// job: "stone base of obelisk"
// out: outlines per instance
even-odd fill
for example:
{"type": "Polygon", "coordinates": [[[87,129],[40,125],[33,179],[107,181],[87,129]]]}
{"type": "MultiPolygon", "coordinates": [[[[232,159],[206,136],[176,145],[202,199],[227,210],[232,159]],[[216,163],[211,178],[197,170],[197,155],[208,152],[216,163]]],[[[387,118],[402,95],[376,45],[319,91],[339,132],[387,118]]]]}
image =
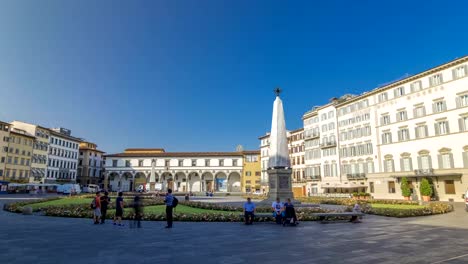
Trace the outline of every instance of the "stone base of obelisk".
{"type": "Polygon", "coordinates": [[[269,189],[268,198],[260,202],[260,204],[266,206],[266,205],[270,206],[279,197],[281,202],[285,202],[286,199],[290,198],[293,204],[300,204],[300,201],[294,200],[294,195],[292,191],[292,185],[291,180],[292,170],[283,168],[277,168],[273,169],[268,169],[267,171],[269,179],[269,189]]]}

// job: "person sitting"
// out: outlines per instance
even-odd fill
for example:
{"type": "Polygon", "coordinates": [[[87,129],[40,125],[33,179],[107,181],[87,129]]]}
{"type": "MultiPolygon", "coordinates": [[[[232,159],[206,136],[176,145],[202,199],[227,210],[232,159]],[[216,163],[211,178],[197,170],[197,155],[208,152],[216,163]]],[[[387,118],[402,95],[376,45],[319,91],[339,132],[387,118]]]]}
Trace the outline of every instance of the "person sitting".
{"type": "Polygon", "coordinates": [[[245,225],[249,225],[253,224],[255,212],[256,208],[254,203],[252,201],[251,203],[251,198],[247,198],[247,201],[244,205],[244,209],[245,225]]]}
{"type": "Polygon", "coordinates": [[[281,224],[282,214],[283,203],[280,202],[280,198],[278,197],[277,197],[275,202],[272,203],[273,217],[275,218],[276,222],[276,224],[281,224]]]}
{"type": "MultiPolygon", "coordinates": [[[[353,213],[361,213],[361,208],[359,204],[360,203],[356,203],[353,208],[353,213]]],[[[358,216],[355,216],[353,215],[350,220],[349,222],[356,223],[360,223],[360,219],[359,221],[358,216]]]]}
{"type": "Polygon", "coordinates": [[[282,218],[283,225],[285,225],[289,218],[289,223],[292,225],[296,225],[298,224],[295,210],[294,206],[292,203],[290,198],[288,198],[284,204],[282,212],[282,214],[283,220],[282,218]]]}

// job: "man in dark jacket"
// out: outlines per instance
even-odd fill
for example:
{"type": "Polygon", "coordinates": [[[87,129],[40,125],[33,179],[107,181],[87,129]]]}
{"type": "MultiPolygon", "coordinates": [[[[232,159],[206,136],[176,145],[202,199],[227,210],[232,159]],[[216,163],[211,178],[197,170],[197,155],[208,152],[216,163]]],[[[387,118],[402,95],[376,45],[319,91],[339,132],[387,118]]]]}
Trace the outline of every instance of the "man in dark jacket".
{"type": "Polygon", "coordinates": [[[101,205],[101,224],[103,224],[105,223],[106,215],[108,207],[109,202],[110,204],[110,199],[108,195],[108,192],[106,191],[103,196],[100,197],[101,205]]]}
{"type": "Polygon", "coordinates": [[[172,228],[173,218],[173,202],[174,198],[172,194],[172,190],[170,189],[169,188],[166,195],[164,201],[166,205],[166,210],[167,226],[164,228],[172,228]]]}

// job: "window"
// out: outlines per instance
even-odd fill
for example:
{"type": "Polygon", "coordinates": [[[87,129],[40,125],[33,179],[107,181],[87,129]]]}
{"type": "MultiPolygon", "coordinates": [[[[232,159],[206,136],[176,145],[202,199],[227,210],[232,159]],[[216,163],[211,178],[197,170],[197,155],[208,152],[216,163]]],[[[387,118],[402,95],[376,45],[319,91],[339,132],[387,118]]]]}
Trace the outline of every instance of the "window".
{"type": "MultiPolygon", "coordinates": [[[[112,167],[117,167],[117,160],[112,160],[112,167]]],[[[50,160],[49,161],[50,163],[50,160]]]]}
{"type": "Polygon", "coordinates": [[[205,161],[205,166],[208,166],[206,167],[210,166],[210,161],[211,160],[207,159],[205,161]]]}
{"type": "Polygon", "coordinates": [[[423,106],[419,106],[414,108],[414,117],[417,118],[422,117],[426,115],[425,107],[423,106]]]}
{"type": "Polygon", "coordinates": [[[380,102],[384,102],[388,100],[388,94],[385,92],[378,95],[378,101],[380,102]]]}
{"type": "Polygon", "coordinates": [[[369,187],[370,193],[374,193],[374,182],[369,182],[369,187]]]}
{"type": "Polygon", "coordinates": [[[403,121],[407,120],[407,111],[405,110],[401,111],[399,111],[396,116],[397,121],[403,121]]]}
{"type": "Polygon", "coordinates": [[[14,157],[14,164],[18,164],[18,157],[14,157]]]}
{"type": "Polygon", "coordinates": [[[326,125],[322,125],[322,132],[326,132],[328,130],[328,126],[325,124],[326,125]]]}
{"type": "Polygon", "coordinates": [[[191,164],[192,164],[192,168],[193,167],[197,166],[197,160],[196,159],[192,159],[191,164]]]}
{"type": "Polygon", "coordinates": [[[429,77],[430,86],[434,86],[442,84],[443,80],[442,79],[442,74],[436,74],[436,75],[429,77]]]}
{"type": "Polygon", "coordinates": [[[451,153],[447,152],[444,152],[439,155],[438,156],[439,169],[447,169],[452,168],[454,167],[454,163],[453,156],[451,153]]]}
{"type": "Polygon", "coordinates": [[[453,69],[452,75],[453,73],[453,79],[456,79],[461,78],[467,75],[468,70],[467,69],[467,65],[463,65],[453,69]]]}
{"type": "Polygon", "coordinates": [[[407,128],[403,128],[398,131],[398,137],[399,141],[406,141],[410,139],[409,133],[409,129],[407,128]]]}
{"type": "Polygon", "coordinates": [[[221,159],[219,161],[219,166],[224,166],[224,161],[225,160],[221,159]]]}
{"type": "Polygon", "coordinates": [[[427,154],[423,154],[418,157],[418,163],[419,169],[425,170],[432,169],[432,165],[431,156],[430,156],[427,154]]]}
{"type": "Polygon", "coordinates": [[[261,176],[261,172],[260,171],[256,171],[255,174],[255,176],[261,176]]]}
{"type": "Polygon", "coordinates": [[[384,171],[387,172],[394,172],[394,163],[392,158],[386,158],[384,161],[384,171]]]}
{"type": "Polygon", "coordinates": [[[424,138],[428,136],[428,129],[427,125],[423,124],[419,125],[415,128],[416,139],[417,138],[424,138]]]}
{"type": "Polygon", "coordinates": [[[246,171],[246,176],[251,176],[251,171],[246,171]]]}
{"type": "Polygon", "coordinates": [[[391,193],[396,193],[395,182],[393,181],[389,181],[388,184],[388,192],[391,193]]]}
{"type": "Polygon", "coordinates": [[[449,125],[448,121],[440,121],[435,124],[435,135],[444,135],[450,133],[449,130],[449,125]]]}
{"type": "Polygon", "coordinates": [[[391,132],[384,132],[382,135],[382,144],[388,144],[392,143],[392,136],[391,132]]]}
{"type": "Polygon", "coordinates": [[[445,193],[448,194],[456,194],[455,189],[454,180],[445,180],[445,193]]]}
{"type": "Polygon", "coordinates": [[[446,105],[445,101],[441,100],[441,101],[434,102],[433,105],[433,113],[438,113],[448,110],[446,109],[446,105]]]}
{"type": "Polygon", "coordinates": [[[238,166],[238,160],[236,159],[234,160],[233,161],[233,166],[238,166]]]}
{"type": "Polygon", "coordinates": [[[381,117],[381,124],[384,125],[390,124],[391,120],[390,121],[390,117],[389,115],[385,115],[381,117]]]}
{"type": "Polygon", "coordinates": [[[463,94],[465,95],[461,95],[456,98],[456,106],[459,107],[464,107],[468,106],[468,94],[463,94]]]}
{"type": "Polygon", "coordinates": [[[126,160],[125,163],[125,167],[130,167],[131,165],[131,164],[130,160],[126,160]]]}
{"type": "Polygon", "coordinates": [[[398,87],[400,88],[396,88],[394,91],[394,97],[400,97],[404,95],[405,95],[405,88],[403,87],[398,87]]]}
{"type": "Polygon", "coordinates": [[[144,160],[139,160],[138,163],[139,163],[139,167],[143,167],[144,165],[144,160]]]}
{"type": "Polygon", "coordinates": [[[401,169],[401,171],[405,171],[406,172],[412,171],[412,159],[409,157],[405,157],[401,159],[401,165],[400,163],[401,169]]]}
{"type": "Polygon", "coordinates": [[[467,131],[468,129],[468,116],[464,116],[459,119],[459,130],[460,132],[467,131]]]}

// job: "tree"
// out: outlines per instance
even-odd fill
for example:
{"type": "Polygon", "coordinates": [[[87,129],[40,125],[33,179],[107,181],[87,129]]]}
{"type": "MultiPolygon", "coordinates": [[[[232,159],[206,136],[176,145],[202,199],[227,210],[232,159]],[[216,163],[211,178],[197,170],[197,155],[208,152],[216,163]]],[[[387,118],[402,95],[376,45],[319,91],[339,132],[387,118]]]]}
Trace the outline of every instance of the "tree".
{"type": "Polygon", "coordinates": [[[411,195],[411,190],[410,188],[406,177],[403,177],[401,181],[401,187],[402,195],[405,197],[410,197],[411,195]]]}
{"type": "Polygon", "coordinates": [[[426,178],[423,178],[420,185],[420,192],[422,196],[432,196],[433,192],[432,188],[429,182],[426,178]]]}

